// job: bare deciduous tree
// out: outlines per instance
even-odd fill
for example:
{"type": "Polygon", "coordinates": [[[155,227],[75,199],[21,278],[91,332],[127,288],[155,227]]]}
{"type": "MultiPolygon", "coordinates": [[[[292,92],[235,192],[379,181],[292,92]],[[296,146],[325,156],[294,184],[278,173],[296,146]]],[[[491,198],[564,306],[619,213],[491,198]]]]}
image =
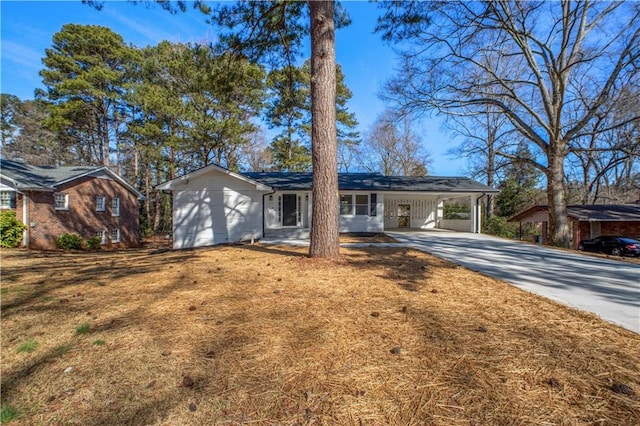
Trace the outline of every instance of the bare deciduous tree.
{"type": "Polygon", "coordinates": [[[377,118],[371,127],[366,138],[366,145],[367,161],[362,165],[366,170],[379,172],[387,176],[395,175],[404,176],[423,176],[427,174],[427,166],[430,162],[429,155],[423,147],[421,137],[412,129],[412,124],[406,117],[397,122],[389,111],[386,111],[377,118]]]}
{"type": "Polygon", "coordinates": [[[387,95],[397,102],[406,113],[433,109],[451,114],[470,106],[492,106],[507,117],[511,124],[540,155],[531,162],[545,174],[550,215],[551,243],[568,247],[570,238],[566,212],[565,185],[565,162],[575,141],[594,129],[593,122],[600,116],[608,116],[611,130],[639,119],[637,115],[616,121],[614,109],[627,88],[638,85],[640,50],[640,8],[637,3],[576,1],[548,2],[526,2],[502,0],[481,2],[389,2],[377,28],[385,39],[402,41],[402,72],[388,86],[387,95]]]}

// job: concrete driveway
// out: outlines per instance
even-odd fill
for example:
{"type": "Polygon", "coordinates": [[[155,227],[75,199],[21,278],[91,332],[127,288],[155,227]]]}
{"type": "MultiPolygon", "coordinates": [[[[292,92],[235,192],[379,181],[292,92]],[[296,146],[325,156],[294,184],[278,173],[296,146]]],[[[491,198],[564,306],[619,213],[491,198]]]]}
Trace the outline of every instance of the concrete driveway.
{"type": "Polygon", "coordinates": [[[578,309],[592,312],[604,319],[640,334],[640,265],[584,255],[521,242],[505,240],[486,235],[443,231],[422,232],[386,232],[399,241],[408,245],[433,254],[487,275],[506,281],[520,288],[546,297],[578,309]]]}

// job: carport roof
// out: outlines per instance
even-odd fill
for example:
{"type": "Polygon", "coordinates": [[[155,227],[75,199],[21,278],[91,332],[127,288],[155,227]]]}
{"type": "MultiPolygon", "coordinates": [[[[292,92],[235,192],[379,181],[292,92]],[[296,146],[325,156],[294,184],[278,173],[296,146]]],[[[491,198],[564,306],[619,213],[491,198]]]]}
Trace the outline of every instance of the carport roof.
{"type": "MultiPolygon", "coordinates": [[[[480,193],[496,193],[500,191],[466,177],[444,177],[430,176],[416,177],[394,176],[384,176],[378,173],[339,173],[338,178],[339,190],[370,191],[415,192],[437,192],[480,193]]],[[[277,190],[312,190],[312,173],[258,172],[242,173],[252,180],[258,181],[277,190]]]]}
{"type": "MultiPolygon", "coordinates": [[[[617,205],[573,205],[567,206],[567,216],[579,221],[640,221],[640,204],[619,204],[617,205]]],[[[540,211],[549,212],[548,205],[537,205],[510,218],[508,222],[519,222],[540,211]]]]}

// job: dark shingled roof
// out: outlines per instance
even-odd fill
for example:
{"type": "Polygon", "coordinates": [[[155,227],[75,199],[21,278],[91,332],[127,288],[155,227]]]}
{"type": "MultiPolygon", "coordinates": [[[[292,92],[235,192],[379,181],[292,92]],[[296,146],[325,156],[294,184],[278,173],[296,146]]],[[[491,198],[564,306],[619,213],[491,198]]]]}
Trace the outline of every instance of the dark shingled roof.
{"type": "MultiPolygon", "coordinates": [[[[640,221],[640,204],[621,204],[617,205],[573,205],[567,206],[567,216],[575,219],[579,221],[640,221]]],[[[512,222],[518,222],[538,212],[543,211],[548,212],[548,205],[539,205],[533,207],[514,216],[507,221],[512,222]]]]}
{"type": "Polygon", "coordinates": [[[573,217],[581,221],[640,221],[640,204],[626,204],[622,205],[574,205],[568,206],[568,216],[573,217]]]}
{"type": "MultiPolygon", "coordinates": [[[[378,173],[339,173],[338,178],[339,190],[415,192],[450,192],[495,193],[499,191],[483,184],[464,177],[438,177],[434,176],[414,177],[384,176],[378,173]]],[[[260,182],[277,190],[312,190],[312,173],[261,172],[242,173],[252,180],[260,182]]]]}
{"type": "Polygon", "coordinates": [[[53,191],[60,184],[71,180],[96,173],[111,176],[139,198],[143,200],[144,196],[136,188],[105,166],[35,166],[16,161],[0,159],[0,176],[6,184],[20,191],[53,191]]]}
{"type": "Polygon", "coordinates": [[[14,180],[16,189],[27,189],[50,190],[58,183],[101,169],[103,167],[94,166],[90,167],[76,166],[34,166],[19,162],[2,159],[0,162],[0,174],[14,180]]]}

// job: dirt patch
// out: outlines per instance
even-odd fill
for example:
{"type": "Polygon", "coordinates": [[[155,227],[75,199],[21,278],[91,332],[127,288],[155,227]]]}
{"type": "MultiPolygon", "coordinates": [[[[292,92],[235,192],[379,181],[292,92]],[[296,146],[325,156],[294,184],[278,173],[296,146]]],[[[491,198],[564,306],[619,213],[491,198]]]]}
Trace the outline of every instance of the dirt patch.
{"type": "Polygon", "coordinates": [[[640,423],[640,336],[591,315],[573,310],[418,251],[398,248],[342,248],[342,258],[332,262],[306,258],[304,249],[260,244],[180,251],[152,250],[67,254],[2,250],[1,400],[19,411],[18,424],[344,424],[348,425],[417,424],[451,425],[490,424],[636,424],[640,423]],[[27,340],[37,343],[32,352],[18,351],[27,340]]]}

